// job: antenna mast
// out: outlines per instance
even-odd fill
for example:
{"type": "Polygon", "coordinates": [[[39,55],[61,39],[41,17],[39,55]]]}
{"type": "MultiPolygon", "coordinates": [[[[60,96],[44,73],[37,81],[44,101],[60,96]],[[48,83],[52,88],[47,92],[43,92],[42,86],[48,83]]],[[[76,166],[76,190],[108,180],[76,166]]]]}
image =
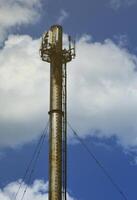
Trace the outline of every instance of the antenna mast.
{"type": "Polygon", "coordinates": [[[67,77],[66,64],[72,60],[75,56],[75,45],[71,47],[72,42],[71,41],[71,37],[69,36],[69,49],[63,49],[63,28],[59,25],[53,25],[48,32],[43,35],[42,40],[40,52],[41,57],[43,61],[50,63],[50,109],[49,113],[50,117],[50,123],[49,146],[49,200],[66,200],[67,198],[67,140],[67,77]]]}

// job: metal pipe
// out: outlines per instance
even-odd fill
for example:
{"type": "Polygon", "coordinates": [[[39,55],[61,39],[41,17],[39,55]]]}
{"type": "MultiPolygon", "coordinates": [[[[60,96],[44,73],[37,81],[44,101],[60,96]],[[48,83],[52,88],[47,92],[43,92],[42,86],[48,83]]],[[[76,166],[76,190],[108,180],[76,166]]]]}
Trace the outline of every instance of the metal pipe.
{"type": "MultiPolygon", "coordinates": [[[[67,102],[66,79],[67,74],[66,71],[66,64],[72,60],[74,56],[75,49],[70,46],[68,50],[62,48],[62,27],[58,25],[53,25],[50,29],[42,38],[42,41],[40,50],[40,54],[43,61],[50,63],[50,109],[49,113],[50,117],[50,123],[49,146],[49,200],[66,200],[67,198],[67,141],[67,107],[66,100],[67,102]],[[63,195],[61,194],[63,189],[63,195]],[[64,63],[64,68],[62,67],[64,63]],[[64,89],[64,94],[62,93],[64,89]]],[[[71,44],[71,37],[69,40],[69,44],[71,44]]]]}
{"type": "Polygon", "coordinates": [[[62,28],[60,27],[53,27],[52,30],[53,32],[53,36],[58,38],[53,38],[58,41],[57,42],[55,50],[51,57],[50,74],[50,113],[49,111],[50,117],[50,130],[49,141],[50,145],[49,154],[49,200],[61,200],[62,198],[62,114],[63,116],[62,107],[62,28]],[[58,32],[58,37],[57,35],[58,32]]]}
{"type": "Polygon", "coordinates": [[[63,75],[62,73],[63,78],[63,82],[62,97],[62,102],[63,116],[62,133],[62,187],[63,185],[62,191],[63,189],[62,194],[62,200],[67,200],[67,74],[66,63],[64,63],[63,68],[63,75]]]}

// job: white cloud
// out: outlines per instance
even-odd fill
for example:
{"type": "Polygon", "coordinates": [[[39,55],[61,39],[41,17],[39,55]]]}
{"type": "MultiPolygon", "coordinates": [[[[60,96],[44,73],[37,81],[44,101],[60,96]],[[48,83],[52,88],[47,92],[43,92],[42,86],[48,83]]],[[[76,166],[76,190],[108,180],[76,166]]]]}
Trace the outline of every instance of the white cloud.
{"type": "Polygon", "coordinates": [[[58,24],[63,24],[64,20],[66,20],[69,16],[69,15],[65,10],[61,10],[61,13],[57,21],[58,24]]]}
{"type": "MultiPolygon", "coordinates": [[[[137,66],[137,57],[131,54],[126,50],[115,44],[110,40],[107,40],[103,43],[91,42],[88,36],[83,36],[77,43],[77,56],[75,60],[68,65],[68,100],[69,104],[68,106],[69,120],[72,124],[79,132],[79,134],[83,137],[96,135],[100,137],[107,137],[116,136],[120,144],[127,148],[128,146],[137,147],[137,74],[136,70],[137,66]]],[[[31,141],[38,136],[46,121],[49,103],[49,64],[42,62],[39,56],[38,51],[40,43],[40,39],[34,40],[28,36],[19,36],[10,36],[6,42],[4,47],[0,52],[0,92],[1,96],[0,101],[0,128],[0,146],[13,146],[31,141]]]]}
{"type": "Polygon", "coordinates": [[[71,79],[70,83],[73,90],[70,90],[70,95],[71,99],[69,100],[71,103],[70,109],[70,113],[74,122],[74,126],[79,127],[78,130],[80,130],[82,136],[96,134],[100,137],[105,136],[105,137],[116,136],[121,144],[127,147],[129,145],[137,146],[137,128],[136,124],[137,118],[137,74],[135,70],[137,66],[137,57],[131,54],[127,51],[117,46],[110,40],[106,40],[103,44],[99,43],[88,43],[88,41],[81,39],[77,45],[78,51],[77,58],[73,64],[74,65],[71,69],[70,74],[71,79]]]}
{"type": "Polygon", "coordinates": [[[137,3],[137,0],[110,0],[110,4],[111,8],[115,9],[116,10],[122,7],[127,6],[131,6],[137,3]]]}
{"type": "MultiPolygon", "coordinates": [[[[23,192],[26,187],[27,186],[28,188],[26,193],[24,197],[24,200],[30,199],[37,200],[48,200],[48,183],[43,182],[45,181],[40,180],[36,180],[32,185],[28,186],[25,183],[23,185],[21,189],[18,194],[17,199],[21,199],[23,194],[23,192]]],[[[8,184],[4,189],[0,190],[0,200],[9,200],[14,199],[14,197],[16,193],[18,190],[19,186],[19,182],[15,182],[8,184]]],[[[67,193],[67,199],[69,200],[73,200],[75,199],[68,195],[67,193]]]]}
{"type": "Polygon", "coordinates": [[[0,0],[0,22],[1,26],[0,35],[0,42],[2,42],[5,38],[7,36],[7,32],[11,30],[10,29],[18,26],[33,23],[38,20],[39,16],[40,18],[39,9],[41,5],[40,0],[5,0],[0,0]]]}
{"type": "Polygon", "coordinates": [[[47,116],[49,96],[49,67],[47,63],[42,62],[39,56],[39,50],[40,40],[32,40],[32,38],[28,36],[10,36],[4,47],[0,52],[0,95],[1,93],[0,104],[1,111],[0,118],[0,122],[1,126],[0,137],[1,139],[0,146],[8,145],[10,146],[31,140],[40,134],[41,129],[42,129],[46,122],[45,116],[47,116]]]}

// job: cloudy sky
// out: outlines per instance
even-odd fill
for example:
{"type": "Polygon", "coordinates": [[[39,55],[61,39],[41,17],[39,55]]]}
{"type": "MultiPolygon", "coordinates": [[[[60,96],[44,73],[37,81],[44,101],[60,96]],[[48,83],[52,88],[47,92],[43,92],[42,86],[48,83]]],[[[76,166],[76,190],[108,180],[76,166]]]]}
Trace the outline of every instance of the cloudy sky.
{"type": "MultiPolygon", "coordinates": [[[[129,199],[137,200],[137,192],[136,188],[137,182],[137,103],[137,32],[136,24],[137,12],[137,0],[74,0],[0,0],[0,128],[0,200],[9,200],[14,199],[15,195],[36,146],[39,137],[48,120],[49,94],[49,64],[42,62],[39,55],[39,51],[42,34],[53,24],[59,24],[63,25],[64,31],[64,35],[69,34],[76,40],[76,51],[77,55],[75,60],[68,64],[68,119],[74,129],[78,131],[79,135],[102,164],[129,199]]],[[[121,196],[80,144],[76,140],[70,129],[68,129],[69,140],[68,151],[68,200],[104,200],[109,199],[113,200],[117,199],[122,200],[121,196]]],[[[44,200],[48,198],[48,140],[46,140],[42,149],[39,160],[32,178],[29,183],[26,179],[16,200],[21,200],[23,192],[27,186],[27,189],[24,199],[44,200]]]]}

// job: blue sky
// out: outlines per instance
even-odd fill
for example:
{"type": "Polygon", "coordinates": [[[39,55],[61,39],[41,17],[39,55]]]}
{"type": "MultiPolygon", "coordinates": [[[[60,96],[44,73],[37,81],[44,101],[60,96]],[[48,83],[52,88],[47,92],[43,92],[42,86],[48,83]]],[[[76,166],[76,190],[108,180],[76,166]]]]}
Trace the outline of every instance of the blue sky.
{"type": "MultiPolygon", "coordinates": [[[[49,65],[41,61],[39,54],[40,43],[43,32],[47,31],[52,24],[61,23],[63,26],[65,35],[70,34],[76,39],[77,53],[76,59],[68,65],[68,118],[74,129],[76,129],[91,150],[93,152],[126,195],[128,199],[136,200],[137,196],[136,186],[137,182],[136,174],[137,168],[137,76],[136,72],[137,64],[137,30],[136,26],[137,8],[137,0],[88,0],[82,1],[50,0],[6,0],[8,1],[0,0],[0,22],[1,26],[0,35],[0,92],[1,96],[0,103],[0,128],[0,199],[9,200],[18,188],[18,181],[23,177],[27,164],[30,160],[41,132],[48,119],[49,93],[49,65]]],[[[69,195],[68,200],[90,200],[123,199],[120,195],[81,145],[75,142],[72,132],[68,130],[69,143],[68,148],[68,191],[69,195]]],[[[48,163],[48,140],[46,140],[44,145],[33,177],[27,193],[25,197],[26,200],[31,198],[38,200],[47,199],[48,163]]],[[[21,199],[20,196],[16,199],[21,199]]]]}

